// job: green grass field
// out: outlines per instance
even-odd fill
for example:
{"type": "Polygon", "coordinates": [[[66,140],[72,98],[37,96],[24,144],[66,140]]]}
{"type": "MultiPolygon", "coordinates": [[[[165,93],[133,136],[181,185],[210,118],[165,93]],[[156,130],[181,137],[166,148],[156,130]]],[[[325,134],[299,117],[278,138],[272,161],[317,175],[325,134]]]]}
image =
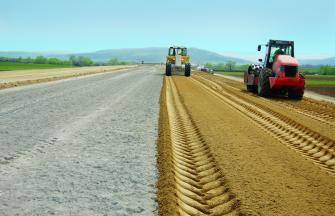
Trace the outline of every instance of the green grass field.
{"type": "Polygon", "coordinates": [[[216,73],[224,75],[234,76],[239,77],[243,77],[244,73],[245,72],[214,72],[216,73]]]}
{"type": "Polygon", "coordinates": [[[335,87],[335,80],[324,80],[312,79],[308,79],[307,77],[306,82],[306,84],[309,86],[316,85],[314,86],[325,85],[334,85],[335,87]]]}
{"type": "Polygon", "coordinates": [[[61,68],[68,68],[73,66],[67,65],[62,65],[44,64],[27,64],[23,63],[7,62],[0,62],[0,71],[4,71],[19,70],[37,69],[44,69],[61,68]]]}

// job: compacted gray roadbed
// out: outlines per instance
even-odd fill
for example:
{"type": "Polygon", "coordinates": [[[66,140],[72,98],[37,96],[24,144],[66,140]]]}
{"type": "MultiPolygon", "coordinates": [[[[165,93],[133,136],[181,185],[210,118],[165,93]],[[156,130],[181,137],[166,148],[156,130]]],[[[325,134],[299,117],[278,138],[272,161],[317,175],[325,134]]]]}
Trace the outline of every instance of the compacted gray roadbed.
{"type": "Polygon", "coordinates": [[[156,205],[155,201],[156,163],[156,142],[159,110],[159,98],[163,74],[157,67],[139,67],[116,73],[108,73],[53,82],[1,90],[0,97],[0,215],[127,215],[131,214],[148,215],[155,214],[156,205]]]}

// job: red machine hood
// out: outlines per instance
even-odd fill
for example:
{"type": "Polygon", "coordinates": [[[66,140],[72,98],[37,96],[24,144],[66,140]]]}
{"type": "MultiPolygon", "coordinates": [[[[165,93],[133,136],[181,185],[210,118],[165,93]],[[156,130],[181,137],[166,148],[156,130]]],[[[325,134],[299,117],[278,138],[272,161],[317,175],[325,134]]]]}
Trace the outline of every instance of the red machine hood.
{"type": "Polygon", "coordinates": [[[288,55],[278,55],[276,58],[276,63],[280,65],[296,66],[300,65],[299,64],[298,61],[294,58],[288,55]]]}

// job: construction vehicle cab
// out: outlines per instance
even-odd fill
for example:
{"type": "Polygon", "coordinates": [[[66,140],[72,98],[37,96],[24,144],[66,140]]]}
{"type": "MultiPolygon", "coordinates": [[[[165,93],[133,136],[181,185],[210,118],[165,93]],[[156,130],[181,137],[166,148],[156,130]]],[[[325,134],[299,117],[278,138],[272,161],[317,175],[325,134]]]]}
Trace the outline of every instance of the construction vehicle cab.
{"type": "MultiPolygon", "coordinates": [[[[256,92],[261,96],[269,96],[273,93],[288,94],[288,98],[300,99],[303,97],[305,85],[305,81],[303,76],[298,70],[298,63],[294,56],[294,41],[270,40],[266,45],[266,52],[264,60],[260,59],[259,61],[264,63],[262,64],[254,64],[250,65],[248,69],[244,75],[244,83],[246,84],[247,90],[251,91],[256,92]]],[[[258,46],[258,51],[261,51],[261,45],[258,46]]]]}
{"type": "Polygon", "coordinates": [[[181,73],[187,77],[191,75],[191,66],[189,62],[190,57],[187,54],[187,48],[185,47],[178,47],[174,46],[169,48],[167,57],[166,58],[166,76],[170,76],[174,73],[181,73]]]}
{"type": "MultiPolygon", "coordinates": [[[[268,68],[272,68],[274,60],[277,55],[283,55],[292,56],[290,57],[294,58],[294,42],[292,41],[286,41],[274,40],[270,40],[268,44],[266,46],[266,52],[264,64],[264,67],[268,68]]],[[[259,51],[261,51],[261,45],[259,45],[258,48],[259,51]]]]}

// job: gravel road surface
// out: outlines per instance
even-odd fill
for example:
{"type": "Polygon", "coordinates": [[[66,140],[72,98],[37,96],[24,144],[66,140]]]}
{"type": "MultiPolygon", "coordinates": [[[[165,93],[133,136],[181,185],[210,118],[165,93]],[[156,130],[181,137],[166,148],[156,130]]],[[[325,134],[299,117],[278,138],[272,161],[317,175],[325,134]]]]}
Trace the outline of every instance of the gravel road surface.
{"type": "Polygon", "coordinates": [[[159,98],[162,80],[162,73],[155,67],[131,69],[117,73],[108,73],[16,88],[0,90],[0,215],[155,215],[156,205],[155,201],[156,163],[156,151],[155,142],[157,134],[157,125],[159,109],[159,98]]]}

